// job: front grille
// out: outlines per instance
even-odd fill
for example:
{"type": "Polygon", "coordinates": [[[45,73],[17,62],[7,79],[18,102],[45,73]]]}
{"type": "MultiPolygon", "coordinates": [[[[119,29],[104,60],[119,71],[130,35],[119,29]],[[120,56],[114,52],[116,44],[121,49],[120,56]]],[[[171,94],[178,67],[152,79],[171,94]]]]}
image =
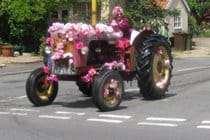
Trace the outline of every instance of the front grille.
{"type": "Polygon", "coordinates": [[[59,60],[53,60],[52,67],[52,74],[61,75],[76,75],[76,68],[74,63],[70,64],[69,65],[68,59],[61,59],[59,60]]]}

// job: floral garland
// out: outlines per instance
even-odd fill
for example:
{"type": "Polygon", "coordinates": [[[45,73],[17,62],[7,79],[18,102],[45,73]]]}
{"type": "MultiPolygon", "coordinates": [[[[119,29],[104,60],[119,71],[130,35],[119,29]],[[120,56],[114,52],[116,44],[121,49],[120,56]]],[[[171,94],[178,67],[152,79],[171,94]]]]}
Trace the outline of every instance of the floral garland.
{"type": "MultiPolygon", "coordinates": [[[[126,67],[124,63],[120,62],[119,63],[116,61],[114,61],[110,63],[105,63],[100,69],[100,71],[107,69],[110,70],[120,70],[125,71],[126,67]]],[[[93,79],[96,74],[97,76],[97,73],[96,69],[92,68],[91,68],[86,75],[82,77],[82,80],[87,83],[92,82],[93,82],[93,79]]]]}
{"type": "MultiPolygon", "coordinates": [[[[72,46],[78,50],[79,50],[87,46],[89,40],[90,41],[93,37],[94,39],[101,38],[111,38],[120,39],[123,35],[121,31],[115,31],[112,26],[107,25],[105,24],[99,23],[94,26],[83,23],[69,23],[65,24],[56,22],[58,23],[54,23],[49,27],[48,32],[50,33],[51,37],[46,40],[46,42],[49,46],[53,47],[54,46],[56,47],[55,51],[52,55],[50,59],[55,60],[65,59],[68,58],[69,65],[70,64],[74,63],[73,54],[64,52],[64,47],[68,41],[69,42],[70,42],[74,45],[72,46]],[[61,38],[63,41],[59,43],[55,43],[54,39],[58,37],[61,38]]],[[[117,70],[125,70],[125,64],[121,62],[119,63],[115,61],[111,63],[106,63],[100,68],[102,69],[117,70]]],[[[87,82],[91,82],[93,81],[93,77],[97,74],[96,69],[91,68],[86,75],[82,77],[83,81],[87,82]]],[[[118,42],[117,47],[120,48],[127,47],[129,44],[128,40],[123,40],[120,42],[118,42]]],[[[48,80],[53,81],[57,81],[57,79],[56,75],[50,75],[48,72],[48,80]]],[[[47,69],[45,72],[46,72],[47,75],[47,69]]]]}
{"type": "Polygon", "coordinates": [[[47,75],[47,79],[46,77],[47,81],[51,81],[58,82],[57,76],[53,74],[51,76],[50,71],[50,69],[46,66],[44,66],[43,69],[44,73],[47,75]]]}
{"type": "MultiPolygon", "coordinates": [[[[91,38],[101,38],[107,36],[105,37],[111,38],[116,37],[114,38],[119,38],[122,36],[121,32],[115,32],[112,26],[107,25],[105,24],[99,23],[94,27],[91,25],[90,25],[83,23],[69,23],[65,24],[61,23],[53,23],[52,26],[49,27],[48,32],[51,34],[51,38],[48,38],[46,42],[47,42],[48,45],[52,46],[56,45],[55,53],[51,56],[52,60],[55,60],[64,59],[68,57],[69,58],[73,58],[73,55],[69,53],[68,54],[64,54],[64,52],[63,48],[67,41],[72,42],[73,46],[78,50],[79,50],[84,47],[87,46],[88,42],[91,38]],[[53,39],[54,38],[59,36],[64,40],[61,42],[56,44],[53,39]]],[[[71,59],[70,62],[71,64],[73,60],[73,59],[71,59]]]]}

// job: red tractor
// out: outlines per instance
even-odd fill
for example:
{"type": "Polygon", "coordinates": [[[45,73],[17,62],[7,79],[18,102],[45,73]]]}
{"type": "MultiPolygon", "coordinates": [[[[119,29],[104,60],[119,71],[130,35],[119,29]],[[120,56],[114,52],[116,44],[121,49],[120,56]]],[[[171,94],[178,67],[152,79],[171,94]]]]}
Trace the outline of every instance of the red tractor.
{"type": "MultiPolygon", "coordinates": [[[[163,98],[170,84],[171,75],[173,67],[172,64],[172,58],[170,45],[165,37],[160,36],[162,35],[155,34],[151,31],[144,31],[140,33],[135,32],[135,33],[131,35],[131,40],[128,46],[122,49],[115,46],[119,42],[119,38],[113,35],[107,33],[101,32],[97,36],[97,32],[87,37],[87,36],[79,34],[75,34],[75,30],[68,32],[57,29],[51,33],[50,41],[47,43],[52,47],[46,47],[46,52],[49,56],[44,67],[34,70],[29,76],[26,82],[26,91],[28,99],[36,106],[42,106],[51,104],[57,96],[58,90],[58,81],[62,80],[75,81],[80,91],[85,95],[92,96],[93,102],[101,111],[108,111],[117,109],[121,102],[124,91],[124,81],[130,81],[137,79],[138,84],[140,91],[144,98],[149,99],[158,99],[163,98]],[[77,36],[77,40],[73,40],[70,36],[74,34],[77,36]]],[[[92,29],[95,27],[88,27],[92,29]]]]}

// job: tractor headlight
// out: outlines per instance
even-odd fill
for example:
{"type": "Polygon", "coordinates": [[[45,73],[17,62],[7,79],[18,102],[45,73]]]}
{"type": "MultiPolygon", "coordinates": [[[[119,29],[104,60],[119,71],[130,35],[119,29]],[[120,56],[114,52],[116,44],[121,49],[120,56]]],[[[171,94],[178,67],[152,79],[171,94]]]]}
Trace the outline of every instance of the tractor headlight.
{"type": "Polygon", "coordinates": [[[51,47],[50,46],[46,46],[45,48],[45,52],[46,54],[50,54],[51,52],[51,47]]]}
{"type": "Polygon", "coordinates": [[[89,51],[89,49],[86,45],[85,47],[82,47],[81,50],[81,54],[83,55],[87,55],[89,51]]]}

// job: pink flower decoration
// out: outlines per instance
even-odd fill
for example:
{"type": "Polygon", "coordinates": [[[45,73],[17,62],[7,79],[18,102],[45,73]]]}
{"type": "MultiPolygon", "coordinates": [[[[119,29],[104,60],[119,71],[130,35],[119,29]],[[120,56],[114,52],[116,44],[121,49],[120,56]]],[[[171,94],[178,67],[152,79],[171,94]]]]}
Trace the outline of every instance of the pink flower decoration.
{"type": "Polygon", "coordinates": [[[83,42],[79,41],[79,42],[75,44],[76,49],[78,50],[85,46],[83,42]]]}
{"type": "Polygon", "coordinates": [[[54,40],[52,38],[48,37],[46,40],[46,44],[52,46],[50,47],[54,46],[54,40]]]}
{"type": "Polygon", "coordinates": [[[58,43],[57,46],[58,51],[59,50],[64,48],[64,47],[63,43],[58,43]]]}
{"type": "Polygon", "coordinates": [[[89,75],[94,76],[96,74],[96,70],[93,68],[91,68],[88,72],[89,75]]]}
{"type": "Polygon", "coordinates": [[[58,82],[57,76],[55,75],[51,75],[47,77],[48,82],[49,81],[53,81],[58,82]]]}
{"type": "Polygon", "coordinates": [[[69,64],[73,64],[73,62],[74,62],[72,58],[69,59],[69,64]]]}
{"type": "Polygon", "coordinates": [[[98,37],[101,36],[101,33],[99,29],[95,29],[93,32],[94,35],[98,37]]]}
{"type": "Polygon", "coordinates": [[[124,49],[129,47],[130,43],[129,39],[123,38],[121,39],[119,39],[117,46],[119,48],[124,49]]]}
{"type": "Polygon", "coordinates": [[[50,73],[50,69],[46,66],[44,66],[43,69],[45,74],[49,75],[50,73]]]}
{"type": "Polygon", "coordinates": [[[96,73],[96,69],[92,68],[90,69],[89,69],[88,73],[84,76],[82,78],[83,81],[89,83],[87,82],[92,82],[93,80],[93,78],[96,73]]]}

